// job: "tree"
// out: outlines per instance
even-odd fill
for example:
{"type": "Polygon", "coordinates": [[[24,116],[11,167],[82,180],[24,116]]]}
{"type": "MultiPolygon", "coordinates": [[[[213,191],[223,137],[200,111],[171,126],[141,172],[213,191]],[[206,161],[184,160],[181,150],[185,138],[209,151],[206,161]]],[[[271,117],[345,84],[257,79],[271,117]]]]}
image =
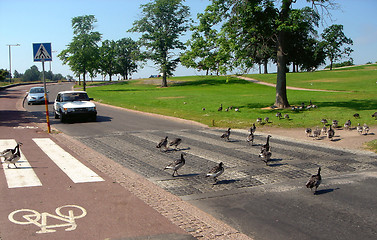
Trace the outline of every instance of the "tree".
{"type": "Polygon", "coordinates": [[[125,38],[118,40],[116,43],[116,73],[120,74],[123,78],[124,79],[128,79],[128,76],[130,76],[137,71],[138,68],[137,61],[142,60],[142,58],[140,50],[138,43],[130,38],[125,38]]]}
{"type": "Polygon", "coordinates": [[[26,70],[23,76],[22,81],[27,82],[33,81],[37,81],[40,80],[41,74],[36,65],[33,65],[33,66],[26,70]]]}
{"type": "Polygon", "coordinates": [[[6,78],[9,74],[10,73],[6,70],[2,69],[0,69],[0,81],[2,81],[6,79],[6,78]]]}
{"type": "Polygon", "coordinates": [[[104,75],[109,75],[109,80],[112,81],[112,77],[116,72],[116,42],[112,40],[106,40],[102,42],[102,46],[99,49],[99,58],[100,60],[98,64],[99,64],[99,68],[100,72],[104,75]]]}
{"type": "Polygon", "coordinates": [[[101,40],[101,33],[93,31],[94,29],[94,23],[97,21],[94,15],[86,15],[72,18],[72,22],[73,32],[74,36],[72,42],[68,45],[67,49],[63,50],[58,56],[63,62],[63,64],[68,64],[73,72],[77,75],[83,74],[83,86],[84,92],[86,89],[86,74],[94,72],[98,67],[97,65],[99,56],[98,53],[98,47],[97,43],[101,40]]]}
{"type": "Polygon", "coordinates": [[[15,70],[13,76],[15,78],[22,78],[22,75],[24,74],[20,74],[17,70],[15,70]]]}
{"type": "Polygon", "coordinates": [[[332,70],[333,63],[338,60],[342,58],[344,56],[349,56],[353,51],[350,47],[346,47],[342,48],[344,44],[353,45],[353,43],[352,39],[346,37],[343,31],[343,25],[340,25],[334,24],[324,30],[324,31],[321,35],[323,39],[322,45],[327,58],[329,58],[330,62],[330,70],[332,70]]]}
{"type": "MultiPolygon", "coordinates": [[[[245,59],[244,63],[249,64],[252,62],[247,57],[252,58],[258,55],[249,55],[249,53],[259,53],[261,59],[266,59],[269,55],[270,46],[271,40],[275,45],[275,59],[277,66],[277,75],[275,105],[279,108],[288,108],[289,104],[286,91],[286,67],[289,62],[287,59],[288,47],[288,34],[297,31],[300,27],[300,22],[292,20],[297,12],[292,10],[292,5],[297,0],[250,0],[246,1],[232,0],[213,0],[211,5],[206,8],[206,12],[212,14],[212,20],[219,22],[224,21],[222,29],[229,34],[232,49],[235,55],[245,59]]],[[[318,6],[325,9],[332,7],[331,0],[306,0],[312,4],[312,8],[316,11],[318,6]]],[[[237,62],[242,62],[242,59],[237,62]]]]}
{"type": "Polygon", "coordinates": [[[141,19],[135,21],[132,28],[128,31],[142,33],[140,40],[140,44],[146,48],[145,58],[151,60],[158,65],[163,76],[161,87],[167,87],[167,76],[172,75],[179,62],[179,55],[173,51],[180,48],[182,50],[186,48],[179,38],[189,27],[189,8],[183,5],[181,0],[155,0],[155,1],[142,5],[142,15],[141,19]]]}

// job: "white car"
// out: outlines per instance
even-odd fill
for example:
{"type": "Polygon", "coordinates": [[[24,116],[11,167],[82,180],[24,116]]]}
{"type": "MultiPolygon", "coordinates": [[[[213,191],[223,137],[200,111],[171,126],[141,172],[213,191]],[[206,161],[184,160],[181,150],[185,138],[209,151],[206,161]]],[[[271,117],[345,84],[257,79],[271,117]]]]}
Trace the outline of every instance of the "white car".
{"type": "MultiPolygon", "coordinates": [[[[26,98],[28,106],[29,105],[39,103],[45,103],[44,92],[44,87],[32,87],[27,94],[26,98]]],[[[47,103],[48,101],[48,95],[47,97],[47,103]]]]}
{"type": "Polygon", "coordinates": [[[54,114],[56,119],[60,118],[60,122],[65,122],[72,118],[80,119],[84,118],[88,119],[92,121],[96,121],[97,114],[96,107],[94,103],[89,101],[94,99],[88,97],[87,93],[84,91],[64,91],[58,93],[54,103],[54,114]]]}

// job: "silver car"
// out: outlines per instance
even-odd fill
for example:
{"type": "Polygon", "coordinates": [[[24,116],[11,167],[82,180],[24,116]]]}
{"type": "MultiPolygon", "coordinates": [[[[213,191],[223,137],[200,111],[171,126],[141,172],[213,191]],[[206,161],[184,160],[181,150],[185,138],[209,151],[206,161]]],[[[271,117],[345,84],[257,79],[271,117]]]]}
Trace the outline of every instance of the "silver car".
{"type": "MultiPolygon", "coordinates": [[[[33,104],[41,103],[45,103],[45,97],[44,99],[45,94],[44,91],[44,87],[32,87],[27,94],[26,98],[28,105],[33,104]]],[[[48,95],[47,97],[47,103],[48,101],[48,95]]]]}

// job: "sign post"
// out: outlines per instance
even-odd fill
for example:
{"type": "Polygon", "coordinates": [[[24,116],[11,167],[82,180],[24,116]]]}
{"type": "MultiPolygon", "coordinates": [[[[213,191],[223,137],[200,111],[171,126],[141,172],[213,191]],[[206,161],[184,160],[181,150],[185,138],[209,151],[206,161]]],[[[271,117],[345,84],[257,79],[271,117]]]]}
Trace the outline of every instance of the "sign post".
{"type": "Polygon", "coordinates": [[[47,95],[47,91],[45,77],[45,71],[44,62],[47,61],[52,61],[52,58],[51,43],[33,43],[33,50],[34,62],[38,61],[42,62],[42,72],[44,88],[45,107],[46,109],[46,118],[48,130],[48,133],[51,133],[49,118],[48,107],[47,95]]]}

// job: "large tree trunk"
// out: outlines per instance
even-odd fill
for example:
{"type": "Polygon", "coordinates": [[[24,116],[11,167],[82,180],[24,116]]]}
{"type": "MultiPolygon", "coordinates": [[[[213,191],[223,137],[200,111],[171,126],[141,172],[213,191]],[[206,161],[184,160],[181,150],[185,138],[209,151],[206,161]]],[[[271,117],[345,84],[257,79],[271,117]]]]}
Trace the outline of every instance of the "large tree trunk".
{"type": "Polygon", "coordinates": [[[167,83],[167,78],[166,74],[167,76],[166,71],[163,71],[162,82],[161,87],[167,87],[168,86],[167,83]]]}
{"type": "Polygon", "coordinates": [[[86,72],[84,69],[83,78],[83,90],[86,91],[86,72]]]}
{"type": "MultiPolygon", "coordinates": [[[[286,90],[286,67],[285,44],[285,39],[286,35],[284,30],[282,30],[278,33],[277,46],[277,73],[276,94],[275,105],[279,108],[288,108],[289,106],[286,90]]],[[[288,15],[290,7],[292,0],[283,0],[282,7],[280,14],[280,19],[283,23],[288,20],[288,15]]]]}
{"type": "Polygon", "coordinates": [[[266,59],[263,60],[264,70],[264,74],[268,74],[268,60],[266,59]]]}

